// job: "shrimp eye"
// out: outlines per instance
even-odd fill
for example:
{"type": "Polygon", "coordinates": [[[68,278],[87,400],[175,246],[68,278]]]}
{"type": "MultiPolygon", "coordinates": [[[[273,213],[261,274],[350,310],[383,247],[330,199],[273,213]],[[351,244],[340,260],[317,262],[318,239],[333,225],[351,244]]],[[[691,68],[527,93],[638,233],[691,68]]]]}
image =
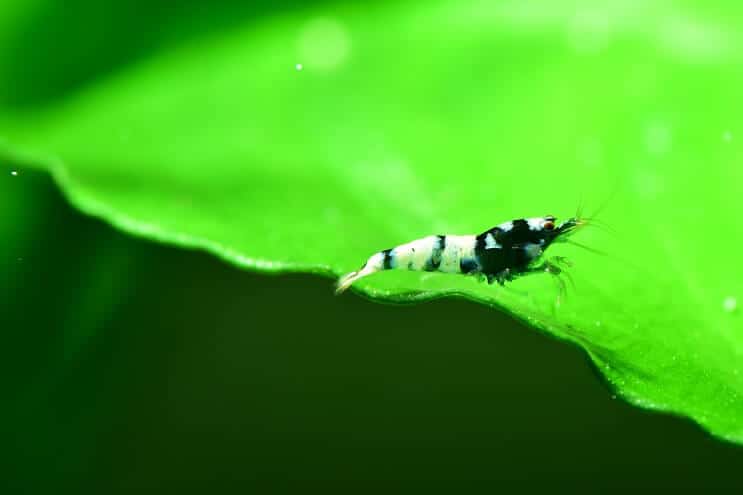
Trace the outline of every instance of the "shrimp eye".
{"type": "Polygon", "coordinates": [[[545,230],[550,231],[554,229],[555,225],[553,221],[552,220],[548,220],[544,222],[543,227],[545,230]]]}

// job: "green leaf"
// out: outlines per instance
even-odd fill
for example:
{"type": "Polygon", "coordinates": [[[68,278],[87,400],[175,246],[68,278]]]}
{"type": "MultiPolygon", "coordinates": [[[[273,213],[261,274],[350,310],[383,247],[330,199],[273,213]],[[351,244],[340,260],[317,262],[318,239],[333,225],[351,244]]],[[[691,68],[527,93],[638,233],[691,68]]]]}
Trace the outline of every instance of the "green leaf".
{"type": "Polygon", "coordinates": [[[372,252],[434,233],[477,233],[508,219],[548,214],[571,216],[582,199],[589,212],[606,203],[599,216],[618,233],[585,229],[574,240],[607,253],[605,257],[565,244],[549,251],[572,259],[575,288],[562,306],[555,310],[556,288],[548,276],[525,277],[502,289],[455,275],[387,272],[360,281],[355,288],[373,299],[415,301],[456,294],[505,310],[554,336],[582,345],[611,385],[630,402],[643,407],[686,415],[720,438],[743,443],[743,327],[736,301],[743,296],[743,270],[734,257],[743,238],[739,217],[743,187],[742,152],[743,126],[735,106],[743,80],[741,61],[740,9],[734,2],[709,2],[704,10],[658,2],[444,1],[330,7],[290,13],[167,47],[55,104],[24,111],[5,109],[0,125],[7,142],[0,155],[14,163],[47,168],[76,207],[134,234],[182,246],[206,249],[240,266],[265,271],[304,271],[337,275],[358,268],[372,252]]]}

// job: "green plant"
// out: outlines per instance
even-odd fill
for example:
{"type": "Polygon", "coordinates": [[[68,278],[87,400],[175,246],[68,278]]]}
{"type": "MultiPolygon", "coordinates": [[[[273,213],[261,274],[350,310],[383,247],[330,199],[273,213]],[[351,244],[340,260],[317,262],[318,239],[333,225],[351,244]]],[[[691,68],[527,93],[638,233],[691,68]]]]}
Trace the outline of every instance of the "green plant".
{"type": "MultiPolygon", "coordinates": [[[[476,233],[510,218],[547,214],[572,215],[582,196],[590,208],[610,200],[600,217],[618,232],[615,236],[588,229],[575,240],[608,253],[603,257],[566,245],[554,251],[573,260],[576,289],[561,308],[554,310],[555,289],[549,277],[528,277],[502,289],[459,276],[389,272],[362,280],[357,289],[374,299],[412,302],[455,294],[507,311],[549,334],[581,345],[617,392],[635,405],[687,415],[718,437],[743,442],[743,337],[737,304],[743,274],[733,258],[743,237],[738,222],[743,172],[737,164],[743,127],[731,109],[742,83],[737,48],[743,43],[728,11],[738,10],[734,3],[714,2],[719,11],[655,2],[622,7],[614,2],[514,2],[495,4],[447,1],[388,3],[371,6],[334,5],[295,10],[198,36],[171,26],[178,35],[134,63],[112,63],[113,74],[87,79],[83,73],[75,90],[56,95],[37,87],[38,97],[4,102],[0,119],[0,159],[17,166],[48,169],[74,205],[133,234],[186,247],[203,248],[242,267],[266,271],[306,271],[334,276],[356,268],[374,251],[432,233],[476,233]]],[[[17,82],[17,65],[1,64],[3,88],[17,82]]],[[[0,59],[20,61],[22,51],[0,59]]]]}

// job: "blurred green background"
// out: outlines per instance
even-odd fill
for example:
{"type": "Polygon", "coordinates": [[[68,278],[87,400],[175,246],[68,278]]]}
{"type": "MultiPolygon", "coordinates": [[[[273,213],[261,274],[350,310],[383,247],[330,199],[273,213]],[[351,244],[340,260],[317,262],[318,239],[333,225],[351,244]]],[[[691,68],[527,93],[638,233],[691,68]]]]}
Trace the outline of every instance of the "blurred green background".
{"type": "Polygon", "coordinates": [[[311,276],[263,276],[237,270],[205,254],[165,247],[124,236],[98,221],[83,217],[69,208],[45,175],[22,173],[15,177],[3,168],[0,183],[3,199],[17,196],[2,209],[24,214],[14,228],[3,225],[3,310],[0,314],[3,405],[0,415],[2,481],[15,493],[36,493],[54,489],[78,493],[197,492],[255,487],[258,481],[327,480],[391,480],[529,481],[521,488],[581,486],[604,491],[640,486],[671,489],[743,486],[740,476],[743,450],[713,439],[686,420],[645,412],[612,398],[580,350],[541,335],[492,309],[453,299],[414,306],[385,306],[356,297],[330,298],[331,281],[311,276]]]}
{"type": "MultiPolygon", "coordinates": [[[[475,482],[518,481],[521,488],[540,486],[608,491],[634,487],[680,489],[692,486],[742,488],[743,449],[713,440],[688,421],[641,411],[613,399],[580,351],[539,334],[490,309],[462,301],[446,300],[410,307],[380,305],[355,297],[332,298],[330,281],[310,276],[260,276],[238,270],[202,253],[182,251],[131,238],[72,211],[45,175],[22,170],[16,175],[0,163],[2,305],[0,358],[4,396],[0,413],[0,482],[12,493],[60,490],[81,493],[247,489],[261,481],[342,480],[446,480],[475,482]]],[[[33,109],[64,98],[94,81],[144,59],[154,50],[289,9],[313,9],[313,2],[83,1],[62,2],[31,0],[0,5],[0,107],[7,109],[33,109]]]]}
{"type": "Polygon", "coordinates": [[[262,483],[313,480],[383,480],[485,482],[493,489],[515,481],[521,489],[540,487],[554,491],[614,492],[629,489],[741,488],[742,448],[715,440],[687,420],[642,411],[612,397],[580,350],[538,333],[489,308],[456,299],[413,306],[381,305],[355,296],[331,298],[331,281],[311,276],[266,276],[240,271],[205,254],[164,247],[127,236],[71,210],[45,175],[22,173],[15,178],[3,169],[0,182],[3,198],[16,197],[2,208],[24,216],[13,228],[3,224],[3,310],[0,314],[3,405],[0,415],[2,481],[13,494],[63,490],[73,493],[209,492],[260,487],[262,483]]]}

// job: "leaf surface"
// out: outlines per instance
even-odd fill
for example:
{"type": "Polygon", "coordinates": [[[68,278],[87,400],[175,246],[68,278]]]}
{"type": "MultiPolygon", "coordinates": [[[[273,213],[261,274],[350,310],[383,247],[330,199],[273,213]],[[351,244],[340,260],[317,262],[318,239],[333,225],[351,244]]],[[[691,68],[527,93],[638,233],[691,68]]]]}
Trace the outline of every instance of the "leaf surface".
{"type": "Polygon", "coordinates": [[[182,246],[206,249],[238,266],[267,271],[303,271],[338,275],[358,268],[372,252],[428,235],[478,233],[508,219],[549,214],[572,216],[581,201],[616,233],[586,228],[574,240],[606,253],[605,257],[567,244],[550,248],[550,254],[570,257],[575,288],[560,308],[553,307],[558,292],[549,276],[528,276],[500,289],[467,277],[427,273],[387,272],[359,281],[355,289],[379,300],[416,301],[457,294],[508,312],[557,337],[581,345],[614,388],[634,405],[686,415],[719,437],[743,443],[743,327],[737,301],[743,296],[743,271],[734,258],[743,239],[740,221],[743,169],[740,165],[743,125],[736,107],[743,82],[740,31],[733,21],[740,8],[719,1],[701,11],[666,2],[490,2],[448,1],[317,7],[267,17],[258,22],[172,44],[108,76],[95,78],[71,95],[26,110],[7,107],[0,118],[0,157],[14,164],[47,168],[76,207],[134,234],[182,246]]]}

